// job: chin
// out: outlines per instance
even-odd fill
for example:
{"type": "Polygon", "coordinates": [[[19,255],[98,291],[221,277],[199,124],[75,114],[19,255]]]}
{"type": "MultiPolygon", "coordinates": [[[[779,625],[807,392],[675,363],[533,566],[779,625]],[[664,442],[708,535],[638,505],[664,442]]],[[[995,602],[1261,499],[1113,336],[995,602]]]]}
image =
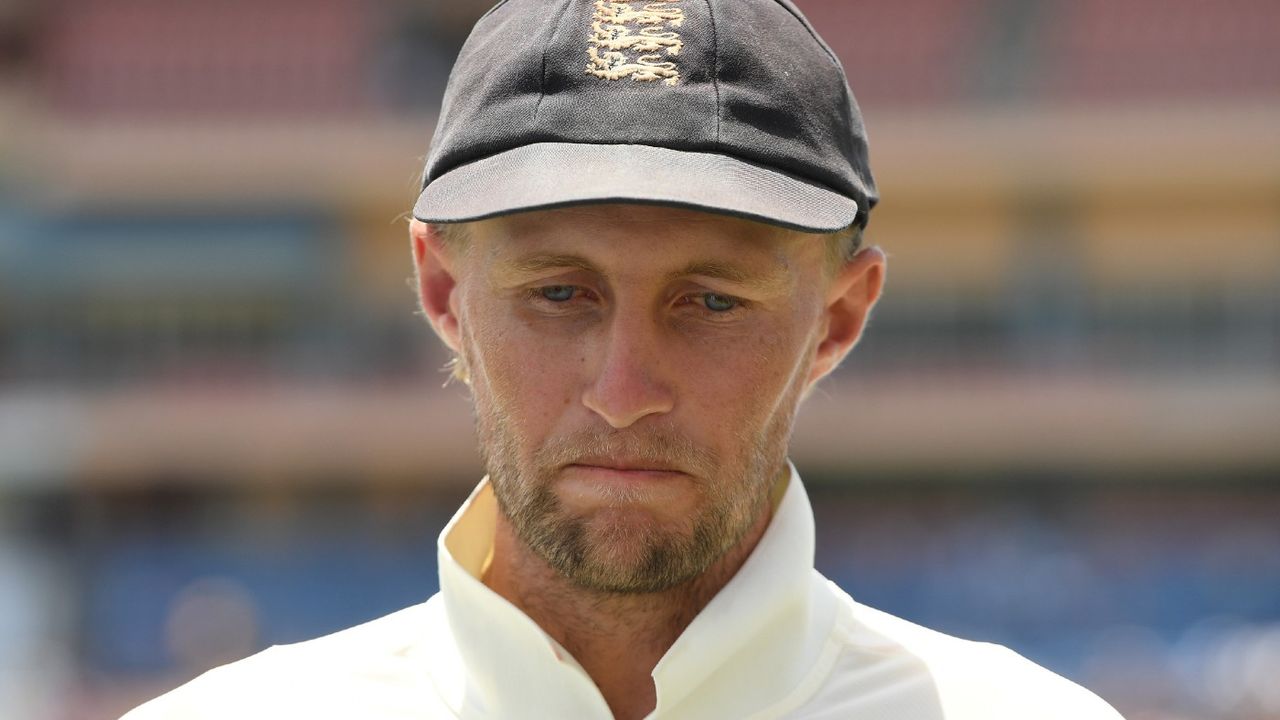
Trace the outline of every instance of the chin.
{"type": "Polygon", "coordinates": [[[548,559],[554,568],[575,584],[586,589],[609,593],[634,594],[661,592],[682,584],[702,573],[721,554],[712,548],[705,533],[659,521],[648,510],[612,508],[592,513],[589,518],[579,518],[560,526],[564,533],[548,559]]]}

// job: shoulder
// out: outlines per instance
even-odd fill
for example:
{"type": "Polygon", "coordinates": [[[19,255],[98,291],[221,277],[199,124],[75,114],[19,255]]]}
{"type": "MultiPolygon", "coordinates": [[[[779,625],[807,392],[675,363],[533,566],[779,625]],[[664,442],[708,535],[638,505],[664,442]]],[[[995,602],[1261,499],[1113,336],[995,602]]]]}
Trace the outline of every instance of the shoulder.
{"type": "Polygon", "coordinates": [[[208,671],[180,686],[135,708],[123,716],[120,720],[201,720],[224,717],[240,710],[236,707],[239,699],[256,693],[257,668],[264,665],[271,667],[271,656],[277,648],[269,648],[252,656],[208,671]]]}
{"type": "Polygon", "coordinates": [[[372,698],[378,704],[395,703],[398,691],[403,691],[408,702],[408,686],[432,660],[423,656],[431,652],[442,626],[438,598],[326,636],[294,644],[274,646],[247,658],[213,669],[126,714],[121,720],[200,720],[298,716],[321,717],[348,717],[361,715],[372,698]]]}
{"type": "MultiPolygon", "coordinates": [[[[1036,664],[1003,646],[953,637],[858,603],[832,585],[840,600],[834,639],[838,649],[830,675],[813,703],[814,710],[838,710],[829,717],[867,713],[924,720],[1031,720],[1122,720],[1120,715],[1107,703],[1088,690],[1036,664]]],[[[817,712],[814,717],[828,716],[826,712],[817,712]]]]}

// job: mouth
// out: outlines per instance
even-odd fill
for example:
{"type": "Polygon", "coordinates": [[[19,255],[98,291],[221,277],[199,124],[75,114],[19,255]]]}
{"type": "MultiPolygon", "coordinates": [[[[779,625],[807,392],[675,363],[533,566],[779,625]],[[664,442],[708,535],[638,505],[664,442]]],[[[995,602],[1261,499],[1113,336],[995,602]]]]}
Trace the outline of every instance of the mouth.
{"type": "Polygon", "coordinates": [[[573,507],[618,507],[638,505],[667,508],[680,507],[695,480],[674,465],[642,458],[592,457],[579,458],[563,467],[560,488],[564,499],[573,507]]]}
{"type": "Polygon", "coordinates": [[[590,457],[579,459],[567,465],[566,468],[578,468],[627,474],[632,473],[685,474],[679,467],[669,464],[651,460],[610,457],[590,457]]]}
{"type": "Polygon", "coordinates": [[[668,465],[650,462],[630,462],[613,459],[605,460],[584,460],[565,466],[566,479],[572,482],[585,482],[591,485],[638,488],[642,487],[653,488],[670,486],[686,478],[687,474],[668,465]]]}

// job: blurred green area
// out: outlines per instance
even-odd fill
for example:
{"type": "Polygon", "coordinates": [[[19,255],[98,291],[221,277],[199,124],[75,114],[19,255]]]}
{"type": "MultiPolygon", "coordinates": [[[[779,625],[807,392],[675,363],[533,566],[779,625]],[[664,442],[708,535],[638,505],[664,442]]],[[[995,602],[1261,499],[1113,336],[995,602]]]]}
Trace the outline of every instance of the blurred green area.
{"type": "MultiPolygon", "coordinates": [[[[465,395],[443,386],[445,355],[414,310],[405,224],[451,60],[486,2],[315,0],[0,0],[0,716],[105,718],[218,662],[355,623],[424,598],[434,589],[434,536],[479,473],[465,395]]],[[[1257,720],[1280,714],[1280,276],[1280,4],[1255,0],[797,0],[843,61],[871,132],[872,160],[883,195],[867,236],[890,254],[888,292],[855,355],[805,405],[793,440],[794,458],[819,499],[822,568],[866,602],[956,633],[999,640],[1098,690],[1131,718],[1257,720]]]]}

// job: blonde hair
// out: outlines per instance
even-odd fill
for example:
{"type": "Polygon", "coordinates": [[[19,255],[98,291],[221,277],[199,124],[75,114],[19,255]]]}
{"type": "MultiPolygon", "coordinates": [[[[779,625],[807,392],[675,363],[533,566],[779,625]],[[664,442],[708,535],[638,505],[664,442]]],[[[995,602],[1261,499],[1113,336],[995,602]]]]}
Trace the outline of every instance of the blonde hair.
{"type": "Polygon", "coordinates": [[[825,267],[830,277],[834,276],[842,267],[853,259],[862,247],[863,237],[863,225],[851,225],[850,227],[831,233],[824,234],[827,247],[825,267]]]}

